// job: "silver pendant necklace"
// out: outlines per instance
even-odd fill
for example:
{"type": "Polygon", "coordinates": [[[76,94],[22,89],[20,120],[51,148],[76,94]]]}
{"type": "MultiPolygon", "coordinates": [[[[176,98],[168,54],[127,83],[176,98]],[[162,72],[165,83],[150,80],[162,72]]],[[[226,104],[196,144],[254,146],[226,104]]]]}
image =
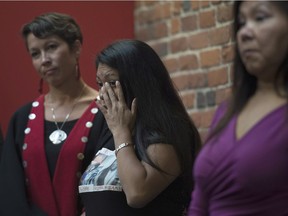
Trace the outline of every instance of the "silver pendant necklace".
{"type": "Polygon", "coordinates": [[[64,141],[67,137],[67,136],[66,132],[62,130],[62,129],[64,125],[68,119],[73,110],[74,106],[73,106],[72,110],[66,115],[65,119],[60,127],[60,129],[57,122],[56,123],[55,111],[54,113],[54,108],[51,108],[52,114],[53,119],[56,126],[57,130],[53,131],[50,135],[49,137],[50,141],[54,144],[59,144],[64,141]]]}
{"type": "Polygon", "coordinates": [[[68,120],[76,105],[80,99],[83,93],[84,89],[86,85],[84,83],[84,85],[79,96],[73,105],[70,112],[67,114],[62,124],[59,129],[59,127],[57,121],[56,122],[55,110],[52,106],[51,110],[52,112],[52,117],[54,121],[55,125],[57,129],[52,132],[49,137],[49,139],[52,143],[56,145],[61,143],[66,140],[67,136],[66,132],[62,130],[63,127],[67,120],[68,120]]]}

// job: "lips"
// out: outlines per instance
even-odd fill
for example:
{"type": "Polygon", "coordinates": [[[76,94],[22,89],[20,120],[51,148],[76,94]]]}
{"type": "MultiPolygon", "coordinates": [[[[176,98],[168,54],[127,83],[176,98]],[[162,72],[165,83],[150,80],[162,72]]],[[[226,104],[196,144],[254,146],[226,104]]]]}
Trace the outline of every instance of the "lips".
{"type": "Polygon", "coordinates": [[[253,56],[258,53],[258,51],[254,49],[247,49],[241,52],[243,57],[248,57],[253,56]]]}
{"type": "Polygon", "coordinates": [[[43,74],[44,76],[53,74],[56,70],[56,68],[49,68],[51,69],[47,69],[43,71],[43,74]]]}

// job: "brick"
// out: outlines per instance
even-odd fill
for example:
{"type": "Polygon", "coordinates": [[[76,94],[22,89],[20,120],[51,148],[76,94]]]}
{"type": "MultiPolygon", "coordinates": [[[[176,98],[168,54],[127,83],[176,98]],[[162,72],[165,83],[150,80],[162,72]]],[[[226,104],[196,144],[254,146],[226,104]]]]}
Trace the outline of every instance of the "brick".
{"type": "Polygon", "coordinates": [[[199,18],[200,29],[201,28],[206,28],[210,27],[215,26],[215,11],[213,10],[209,10],[211,11],[205,11],[200,13],[199,18]]]}
{"type": "Polygon", "coordinates": [[[202,92],[198,92],[197,95],[196,99],[197,97],[197,107],[198,109],[205,108],[206,106],[206,98],[204,93],[202,92]]]}
{"type": "Polygon", "coordinates": [[[210,1],[206,1],[200,0],[200,7],[202,8],[206,8],[210,6],[210,1]]]}
{"type": "Polygon", "coordinates": [[[206,74],[202,73],[197,73],[195,74],[188,74],[176,76],[172,78],[177,88],[177,89],[182,90],[192,89],[196,88],[200,88],[206,86],[207,86],[207,81],[206,74]]]}
{"type": "Polygon", "coordinates": [[[162,4],[157,4],[153,10],[153,21],[155,21],[165,19],[171,16],[170,3],[168,2],[169,3],[165,2],[160,3],[162,4]]]}
{"type": "Polygon", "coordinates": [[[188,41],[186,37],[182,37],[174,39],[173,39],[170,44],[171,48],[171,52],[174,53],[187,50],[188,46],[188,41]]]}
{"type": "Polygon", "coordinates": [[[159,42],[155,44],[152,46],[152,47],[159,56],[162,57],[166,55],[167,55],[168,51],[167,48],[168,50],[167,46],[168,46],[166,42],[159,42]]]}
{"type": "Polygon", "coordinates": [[[233,6],[231,5],[222,5],[218,7],[217,14],[217,21],[221,23],[225,22],[230,21],[233,19],[233,6]]]}
{"type": "Polygon", "coordinates": [[[160,23],[156,23],[153,27],[154,31],[153,29],[154,35],[154,39],[163,38],[161,37],[166,37],[168,34],[168,28],[166,22],[162,22],[160,23]]]}
{"type": "Polygon", "coordinates": [[[181,23],[178,17],[175,17],[171,19],[170,24],[171,22],[170,27],[171,25],[170,30],[173,35],[174,34],[180,32],[181,28],[181,24],[180,26],[181,23]]]}
{"type": "Polygon", "coordinates": [[[172,1],[172,5],[171,12],[173,15],[179,15],[181,13],[182,7],[182,1],[172,1]]]}
{"type": "Polygon", "coordinates": [[[148,28],[144,27],[146,28],[141,28],[136,31],[136,38],[143,41],[148,41],[152,39],[153,37],[153,31],[151,31],[151,28],[148,28]]]}
{"type": "Polygon", "coordinates": [[[195,113],[190,114],[190,116],[192,120],[197,128],[200,128],[201,124],[201,113],[199,112],[195,113]]]}
{"type": "Polygon", "coordinates": [[[179,57],[180,69],[180,70],[197,69],[199,65],[198,62],[197,56],[194,54],[190,54],[188,55],[189,54],[181,56],[179,57]]]}
{"type": "Polygon", "coordinates": [[[194,34],[196,35],[191,35],[188,39],[190,47],[190,49],[194,50],[203,48],[208,47],[210,42],[209,35],[207,32],[201,32],[199,33],[194,34]]]}
{"type": "Polygon", "coordinates": [[[230,64],[229,67],[229,76],[231,83],[233,81],[234,73],[234,68],[233,64],[230,64]]]}
{"type": "Polygon", "coordinates": [[[206,98],[207,106],[209,107],[214,106],[216,101],[214,100],[216,100],[215,95],[216,97],[215,91],[211,91],[213,90],[206,92],[206,98]]]}
{"type": "Polygon", "coordinates": [[[153,6],[153,9],[151,9],[150,17],[150,21],[153,21],[155,23],[157,21],[161,20],[162,14],[162,6],[161,4],[157,4],[154,8],[153,6]]]}
{"type": "Polygon", "coordinates": [[[190,94],[181,95],[180,97],[186,109],[190,109],[194,107],[195,94],[193,93],[188,93],[190,94]]]}
{"type": "Polygon", "coordinates": [[[151,0],[153,1],[142,1],[144,5],[144,7],[150,7],[154,5],[160,3],[157,1],[151,0]]]}
{"type": "Polygon", "coordinates": [[[165,58],[167,59],[163,59],[163,62],[167,69],[169,73],[171,73],[175,72],[179,70],[179,63],[177,58],[165,58]]]}
{"type": "Polygon", "coordinates": [[[170,18],[172,14],[171,6],[171,2],[167,1],[162,7],[162,17],[160,18],[165,19],[170,18]]]}
{"type": "Polygon", "coordinates": [[[199,130],[202,140],[206,137],[208,131],[210,126],[212,115],[210,111],[215,109],[217,105],[228,98],[231,93],[231,86],[233,75],[234,43],[232,35],[233,14],[232,13],[233,1],[214,0],[208,1],[195,0],[163,1],[157,0],[145,1],[141,0],[135,2],[134,19],[135,38],[149,42],[162,59],[175,85],[179,90],[181,99],[191,118],[199,130]],[[199,97],[197,102],[197,93],[199,97]]]}
{"type": "Polygon", "coordinates": [[[214,49],[212,50],[204,51],[200,53],[200,63],[203,68],[213,66],[219,65],[221,61],[221,54],[219,49],[214,49]]]}
{"type": "Polygon", "coordinates": [[[191,2],[191,6],[193,11],[195,11],[199,10],[200,6],[200,4],[198,0],[197,1],[193,0],[189,1],[191,2]]]}
{"type": "Polygon", "coordinates": [[[138,24],[134,27],[139,28],[139,25],[142,25],[146,23],[147,21],[147,12],[145,11],[140,11],[136,14],[135,15],[135,24],[138,24]]]}
{"type": "Polygon", "coordinates": [[[213,0],[211,1],[212,5],[216,5],[221,3],[221,0],[213,0]]]}
{"type": "Polygon", "coordinates": [[[221,89],[217,89],[216,92],[216,104],[219,104],[223,102],[224,101],[225,101],[230,97],[231,93],[231,88],[229,87],[228,87],[221,89]]]}
{"type": "Polygon", "coordinates": [[[210,45],[214,46],[215,45],[221,45],[227,43],[231,40],[231,27],[230,25],[222,27],[213,29],[209,34],[210,41],[210,45]]]}
{"type": "Polygon", "coordinates": [[[190,2],[186,0],[184,0],[183,2],[182,0],[183,11],[185,12],[190,11],[191,7],[191,2],[190,2]]]}
{"type": "Polygon", "coordinates": [[[228,63],[232,62],[232,61],[234,58],[234,44],[229,44],[231,45],[224,46],[222,49],[222,63],[228,63]]]}
{"type": "Polygon", "coordinates": [[[188,31],[192,31],[197,29],[197,25],[198,19],[196,15],[188,15],[190,16],[183,17],[181,20],[182,27],[182,31],[186,32],[188,31]]]}
{"type": "Polygon", "coordinates": [[[192,120],[194,121],[196,127],[201,129],[201,130],[205,128],[207,129],[210,128],[214,114],[215,114],[215,108],[211,108],[211,109],[204,111],[196,112],[198,113],[193,113],[190,115],[192,120]]]}
{"type": "Polygon", "coordinates": [[[215,87],[215,86],[227,84],[228,80],[228,69],[226,67],[222,67],[222,68],[214,70],[209,71],[207,75],[208,86],[211,87],[215,87]]]}

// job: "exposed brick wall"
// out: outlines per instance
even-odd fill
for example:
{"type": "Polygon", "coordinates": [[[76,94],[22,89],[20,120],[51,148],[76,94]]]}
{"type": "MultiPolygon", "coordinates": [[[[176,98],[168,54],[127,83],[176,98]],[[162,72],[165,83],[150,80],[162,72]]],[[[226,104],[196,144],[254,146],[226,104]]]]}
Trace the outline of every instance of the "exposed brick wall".
{"type": "Polygon", "coordinates": [[[208,130],[217,105],[227,98],[230,94],[232,62],[233,56],[232,21],[232,1],[197,1],[180,0],[176,1],[136,1],[134,14],[135,20],[135,34],[137,39],[142,40],[150,44],[161,57],[167,67],[188,112],[195,123],[201,134],[203,139],[206,135],[208,130]]]}

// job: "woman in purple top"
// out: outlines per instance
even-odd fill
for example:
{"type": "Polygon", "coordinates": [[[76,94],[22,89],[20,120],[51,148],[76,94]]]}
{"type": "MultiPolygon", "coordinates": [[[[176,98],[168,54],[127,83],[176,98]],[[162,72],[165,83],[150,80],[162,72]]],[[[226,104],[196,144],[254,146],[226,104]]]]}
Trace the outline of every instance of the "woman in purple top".
{"type": "Polygon", "coordinates": [[[276,216],[288,215],[288,112],[287,108],[288,90],[288,1],[236,1],[234,9],[235,17],[235,25],[236,51],[234,63],[234,79],[231,98],[219,107],[212,123],[211,130],[205,145],[199,154],[194,167],[195,183],[196,183],[189,209],[189,216],[276,216]]]}

